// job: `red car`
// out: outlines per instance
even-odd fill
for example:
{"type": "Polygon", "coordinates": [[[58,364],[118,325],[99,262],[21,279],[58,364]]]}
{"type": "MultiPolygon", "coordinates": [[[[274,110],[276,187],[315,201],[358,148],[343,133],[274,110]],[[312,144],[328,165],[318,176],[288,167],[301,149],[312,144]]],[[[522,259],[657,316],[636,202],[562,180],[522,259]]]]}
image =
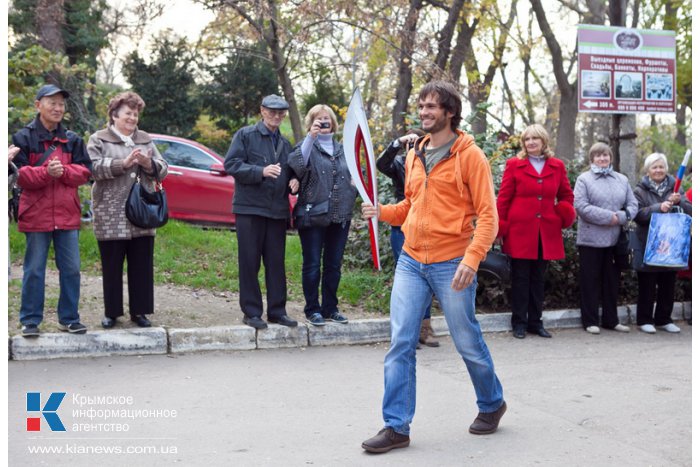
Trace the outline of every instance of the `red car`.
{"type": "MultiPolygon", "coordinates": [[[[211,149],[194,141],[168,135],[150,134],[159,151],[169,164],[169,172],[163,183],[168,198],[169,218],[201,224],[234,226],[236,217],[232,212],[233,195],[235,190],[234,178],[225,171],[223,158],[211,149]]],[[[290,194],[290,213],[296,201],[296,196],[290,194]]]]}

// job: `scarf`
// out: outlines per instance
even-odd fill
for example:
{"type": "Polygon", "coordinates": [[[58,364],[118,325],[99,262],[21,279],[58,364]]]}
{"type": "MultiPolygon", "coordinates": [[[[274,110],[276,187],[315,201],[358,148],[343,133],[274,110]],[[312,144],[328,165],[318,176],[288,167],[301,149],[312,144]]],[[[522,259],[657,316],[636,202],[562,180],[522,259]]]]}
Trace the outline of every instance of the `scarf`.
{"type": "Polygon", "coordinates": [[[666,190],[668,186],[668,177],[666,177],[661,183],[657,183],[650,179],[649,177],[649,181],[650,185],[655,192],[661,197],[663,197],[664,193],[666,190]]]}
{"type": "Polygon", "coordinates": [[[603,168],[598,166],[594,164],[591,164],[590,167],[591,172],[595,174],[603,176],[610,175],[612,174],[613,170],[612,165],[603,168]]]}
{"type": "Polygon", "coordinates": [[[135,144],[132,139],[133,134],[128,136],[126,136],[122,134],[118,131],[114,125],[110,125],[110,130],[122,140],[126,147],[130,148],[135,146],[135,144]]]}

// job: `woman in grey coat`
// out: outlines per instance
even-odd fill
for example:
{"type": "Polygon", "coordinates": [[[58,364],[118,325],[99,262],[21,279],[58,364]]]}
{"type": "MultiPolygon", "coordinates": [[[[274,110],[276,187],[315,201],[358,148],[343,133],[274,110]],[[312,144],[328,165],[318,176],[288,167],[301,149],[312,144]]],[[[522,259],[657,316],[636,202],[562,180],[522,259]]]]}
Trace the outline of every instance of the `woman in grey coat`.
{"type": "Polygon", "coordinates": [[[308,133],[303,142],[297,146],[289,156],[288,163],[300,181],[299,197],[295,210],[295,223],[299,233],[303,256],[302,283],[306,304],[304,310],[308,322],[315,326],[322,326],[328,320],[338,323],[347,323],[347,319],[338,309],[337,291],[341,276],[341,268],[357,191],[353,184],[342,146],[332,138],[338,127],[336,116],[330,107],[320,104],[311,108],[304,119],[308,133]],[[319,283],[321,287],[321,301],[319,301],[319,283]]]}
{"type": "Polygon", "coordinates": [[[617,312],[617,301],[620,278],[620,269],[615,260],[615,246],[621,231],[621,227],[633,219],[637,213],[637,202],[626,176],[614,171],[612,167],[612,152],[609,146],[603,143],[596,143],[589,150],[590,169],[578,176],[574,189],[574,207],[578,216],[577,239],[580,267],[579,283],[581,292],[581,313],[582,325],[587,332],[599,335],[601,322],[598,311],[599,306],[602,301],[602,327],[621,332],[629,332],[629,327],[619,323],[617,312]]]}
{"type": "Polygon", "coordinates": [[[153,262],[155,229],[144,229],[131,224],[126,215],[125,208],[126,200],[139,172],[145,186],[154,186],[156,170],[161,181],[167,176],[168,166],[152,141],[149,134],[137,128],[138,118],[145,105],[141,97],[134,92],[123,92],[111,99],[108,108],[109,126],[91,135],[87,148],[92,164],[93,176],[95,180],[92,191],[94,215],[94,229],[101,257],[105,314],[102,325],[106,330],[115,326],[118,317],[123,316],[123,285],[122,273],[125,258],[127,263],[129,306],[130,318],[138,327],[150,327],[151,323],[146,316],[154,312],[153,262]]]}

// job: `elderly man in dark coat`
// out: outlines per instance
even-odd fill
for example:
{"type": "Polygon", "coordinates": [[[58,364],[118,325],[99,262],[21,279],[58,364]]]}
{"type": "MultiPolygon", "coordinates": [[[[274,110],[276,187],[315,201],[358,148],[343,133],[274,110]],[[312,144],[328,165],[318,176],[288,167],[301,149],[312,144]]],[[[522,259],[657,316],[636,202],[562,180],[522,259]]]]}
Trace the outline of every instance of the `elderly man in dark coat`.
{"type": "Polygon", "coordinates": [[[244,323],[256,329],[264,329],[268,324],[262,319],[263,311],[262,295],[258,280],[261,258],[264,264],[267,293],[267,317],[269,322],[294,327],[298,324],[286,314],[286,301],[285,246],[287,224],[290,213],[288,195],[298,189],[298,182],[292,175],[287,163],[288,154],[292,151],[292,144],[279,132],[279,127],[286,115],[289,105],[284,99],[276,95],[269,95],[263,99],[261,107],[262,120],[256,124],[242,128],[235,133],[225,159],[225,170],[235,178],[236,186],[233,203],[233,211],[236,215],[236,230],[238,242],[239,286],[240,305],[244,315],[244,323]]]}

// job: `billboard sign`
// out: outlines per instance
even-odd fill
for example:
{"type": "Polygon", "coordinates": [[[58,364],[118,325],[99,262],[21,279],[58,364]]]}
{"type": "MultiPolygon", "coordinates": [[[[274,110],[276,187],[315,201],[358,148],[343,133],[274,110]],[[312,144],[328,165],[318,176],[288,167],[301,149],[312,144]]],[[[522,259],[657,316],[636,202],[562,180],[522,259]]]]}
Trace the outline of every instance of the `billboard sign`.
{"type": "Polygon", "coordinates": [[[578,51],[579,55],[578,82],[578,112],[619,113],[675,113],[676,101],[676,52],[674,31],[634,29],[618,27],[581,24],[578,27],[578,51]]]}

